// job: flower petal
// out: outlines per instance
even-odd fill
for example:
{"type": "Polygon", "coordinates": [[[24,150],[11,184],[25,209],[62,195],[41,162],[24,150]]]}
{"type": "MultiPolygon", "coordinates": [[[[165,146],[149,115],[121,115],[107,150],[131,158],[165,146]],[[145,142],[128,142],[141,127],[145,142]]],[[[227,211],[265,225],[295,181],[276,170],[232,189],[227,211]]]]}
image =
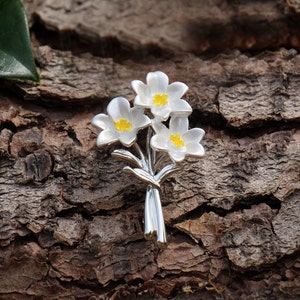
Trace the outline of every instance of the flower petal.
{"type": "Polygon", "coordinates": [[[178,133],[183,134],[187,132],[188,130],[189,122],[187,117],[171,117],[169,125],[170,131],[173,133],[178,133]]]}
{"type": "Polygon", "coordinates": [[[167,89],[167,92],[169,100],[172,101],[177,99],[181,99],[181,98],[185,93],[188,89],[188,86],[185,84],[181,82],[175,82],[171,84],[170,84],[167,89]]]}
{"type": "Polygon", "coordinates": [[[137,93],[137,97],[136,95],[134,103],[136,106],[149,107],[149,101],[151,97],[149,87],[143,83],[144,82],[137,80],[135,80],[131,82],[131,83],[133,90],[137,93]]]}
{"type": "Polygon", "coordinates": [[[160,71],[155,71],[157,72],[152,72],[148,73],[146,78],[147,84],[149,88],[152,95],[159,93],[166,93],[169,81],[168,76],[164,73],[160,71]]]}
{"type": "Polygon", "coordinates": [[[121,133],[119,137],[120,142],[125,146],[128,147],[132,146],[132,145],[134,142],[136,138],[136,130],[131,130],[133,131],[121,133]]]}
{"type": "Polygon", "coordinates": [[[143,96],[141,97],[146,97],[149,91],[149,90],[148,86],[141,81],[139,80],[133,80],[131,83],[133,89],[136,93],[137,94],[143,96]]]}
{"type": "Polygon", "coordinates": [[[139,95],[137,95],[134,100],[134,106],[145,108],[149,108],[151,107],[150,102],[151,101],[147,98],[148,99],[144,98],[146,99],[143,98],[139,95]]]}
{"type": "Polygon", "coordinates": [[[147,116],[143,114],[143,109],[135,107],[131,109],[131,115],[134,126],[139,129],[142,128],[144,128],[151,123],[151,121],[147,116]]]}
{"type": "Polygon", "coordinates": [[[135,96],[134,101],[134,106],[146,108],[150,108],[151,106],[150,101],[147,97],[147,99],[140,97],[140,95],[136,95],[138,96],[135,96]]]}
{"type": "Polygon", "coordinates": [[[202,145],[198,143],[188,143],[187,145],[186,143],[186,148],[187,154],[194,156],[201,156],[205,155],[205,151],[202,145]]]}
{"type": "Polygon", "coordinates": [[[104,129],[109,129],[113,128],[113,125],[111,117],[104,114],[97,114],[92,120],[92,125],[100,129],[106,130],[104,129]]]}
{"type": "Polygon", "coordinates": [[[118,133],[116,131],[108,130],[103,130],[99,135],[97,139],[97,146],[102,146],[116,142],[119,138],[118,133]]]}
{"type": "Polygon", "coordinates": [[[186,153],[181,151],[169,151],[169,154],[172,159],[176,162],[180,162],[184,160],[186,153]]]}
{"type": "Polygon", "coordinates": [[[108,114],[112,117],[113,120],[118,120],[122,118],[129,119],[130,115],[129,112],[130,108],[130,104],[128,100],[125,98],[121,97],[117,97],[113,99],[112,99],[108,105],[107,110],[108,114]]]}
{"type": "Polygon", "coordinates": [[[170,102],[170,105],[173,116],[174,115],[182,117],[190,115],[191,111],[192,113],[192,108],[188,103],[187,101],[180,99],[180,100],[172,102],[170,102]]]}
{"type": "Polygon", "coordinates": [[[168,134],[164,134],[164,132],[161,134],[157,134],[152,137],[150,141],[150,143],[151,147],[157,150],[167,150],[168,148],[168,134]]]}
{"type": "Polygon", "coordinates": [[[160,133],[164,130],[166,130],[168,133],[169,131],[166,126],[162,123],[163,120],[159,117],[155,117],[155,118],[151,120],[152,124],[152,127],[156,133],[160,133]]]}
{"type": "Polygon", "coordinates": [[[203,137],[205,133],[205,131],[203,129],[199,128],[194,128],[184,133],[182,137],[185,142],[186,143],[190,143],[194,142],[195,143],[199,143],[203,137]]]}
{"type": "Polygon", "coordinates": [[[158,107],[160,106],[153,106],[151,107],[151,111],[154,116],[159,118],[165,121],[166,120],[168,119],[171,111],[169,106],[165,105],[167,106],[158,107]]]}

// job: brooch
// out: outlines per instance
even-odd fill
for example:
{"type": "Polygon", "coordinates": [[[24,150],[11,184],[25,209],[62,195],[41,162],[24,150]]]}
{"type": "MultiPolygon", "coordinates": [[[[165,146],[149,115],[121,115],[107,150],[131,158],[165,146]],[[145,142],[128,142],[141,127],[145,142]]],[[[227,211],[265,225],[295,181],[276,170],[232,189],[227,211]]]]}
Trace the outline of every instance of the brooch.
{"type": "Polygon", "coordinates": [[[117,97],[111,100],[107,107],[107,114],[98,114],[92,120],[92,124],[100,130],[97,140],[97,146],[101,147],[107,145],[118,142],[131,150],[119,149],[113,151],[112,155],[127,162],[131,165],[123,167],[124,172],[129,173],[148,184],[145,200],[144,219],[144,233],[146,238],[156,234],[158,243],[166,244],[166,234],[160,195],[160,186],[170,175],[179,170],[178,163],[183,161],[187,155],[199,157],[204,155],[205,151],[200,142],[206,132],[200,128],[189,129],[189,122],[188,117],[192,112],[191,106],[182,97],[188,89],[187,85],[181,82],[174,82],[170,84],[168,76],[160,71],[147,73],[146,84],[138,80],[132,81],[131,85],[136,94],[133,107],[125,97],[117,97]],[[146,139],[142,145],[137,142],[138,131],[145,128],[148,130],[146,139]]]}

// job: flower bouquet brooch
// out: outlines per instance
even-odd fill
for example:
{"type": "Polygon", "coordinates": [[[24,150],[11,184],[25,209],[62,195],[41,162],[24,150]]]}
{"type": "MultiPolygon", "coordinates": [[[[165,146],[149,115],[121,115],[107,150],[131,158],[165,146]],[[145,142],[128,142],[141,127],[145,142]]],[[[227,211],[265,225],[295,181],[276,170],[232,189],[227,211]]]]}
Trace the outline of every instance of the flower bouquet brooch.
{"type": "Polygon", "coordinates": [[[124,146],[132,150],[118,149],[113,151],[112,155],[128,162],[132,166],[125,166],[124,171],[133,175],[148,184],[145,200],[144,219],[144,232],[146,237],[156,234],[157,242],[166,244],[166,235],[160,195],[160,188],[165,179],[178,170],[178,163],[184,160],[185,155],[197,156],[204,156],[204,149],[200,143],[205,133],[203,129],[197,128],[189,129],[188,117],[192,111],[191,106],[181,98],[188,89],[187,85],[181,82],[176,82],[169,84],[169,78],[165,73],[157,71],[148,73],[146,79],[146,84],[138,80],[131,81],[132,87],[136,94],[133,108],[128,100],[122,97],[118,97],[111,100],[107,107],[107,114],[98,114],[92,119],[92,124],[100,130],[97,140],[97,146],[101,147],[118,141],[124,146]],[[142,146],[136,142],[138,131],[148,127],[147,135],[142,146]],[[169,160],[165,159],[168,153],[169,160]]]}

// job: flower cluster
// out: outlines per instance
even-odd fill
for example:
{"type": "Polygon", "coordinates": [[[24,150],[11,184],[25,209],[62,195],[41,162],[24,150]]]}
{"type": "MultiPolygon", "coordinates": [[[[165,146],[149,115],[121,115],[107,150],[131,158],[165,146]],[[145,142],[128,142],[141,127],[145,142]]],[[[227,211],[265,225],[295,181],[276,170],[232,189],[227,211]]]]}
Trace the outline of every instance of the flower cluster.
{"type": "Polygon", "coordinates": [[[189,129],[189,122],[188,117],[192,111],[191,107],[182,97],[188,89],[187,85],[180,82],[176,82],[169,84],[169,78],[165,73],[157,71],[148,73],[146,80],[146,84],[141,81],[137,80],[132,81],[132,87],[136,94],[133,108],[127,99],[120,97],[112,99],[107,108],[107,114],[98,114],[92,119],[92,124],[101,131],[97,139],[97,145],[102,146],[110,144],[118,141],[126,147],[134,147],[134,151],[138,153],[139,157],[127,150],[122,149],[114,150],[112,154],[117,157],[131,163],[135,168],[128,166],[124,167],[124,171],[132,174],[148,184],[145,202],[145,216],[144,221],[145,229],[144,231],[146,236],[156,233],[158,242],[162,243],[166,243],[166,236],[159,191],[162,182],[175,171],[179,170],[175,163],[183,161],[186,155],[197,156],[199,157],[204,155],[204,149],[200,143],[204,135],[204,130],[199,128],[189,129]],[[145,155],[136,141],[138,131],[148,126],[148,133],[146,143],[147,154],[145,155]],[[157,170],[158,166],[156,151],[159,151],[168,153],[172,163],[163,167],[161,170],[157,170]],[[150,110],[153,118],[151,119],[143,112],[146,109],[150,110]],[[168,127],[164,124],[168,123],[168,127]]]}
{"type": "Polygon", "coordinates": [[[131,108],[128,100],[122,97],[113,98],[107,108],[108,115],[104,114],[98,114],[92,119],[92,124],[102,130],[97,139],[97,145],[101,146],[119,141],[126,147],[132,146],[136,140],[138,131],[150,125],[154,129],[155,135],[152,136],[150,143],[151,147],[155,150],[168,152],[171,159],[175,162],[179,162],[185,159],[185,155],[200,156],[204,156],[204,149],[200,143],[205,131],[199,128],[188,129],[189,124],[188,117],[192,111],[191,107],[186,101],[181,98],[188,88],[184,83],[176,82],[169,84],[168,76],[164,72],[157,71],[148,73],[145,85],[142,81],[136,80],[132,81],[132,88],[137,94],[134,100],[134,107],[131,108]],[[144,109],[150,109],[154,117],[151,121],[144,113],[144,109]],[[169,119],[169,129],[162,122],[169,119]]]}

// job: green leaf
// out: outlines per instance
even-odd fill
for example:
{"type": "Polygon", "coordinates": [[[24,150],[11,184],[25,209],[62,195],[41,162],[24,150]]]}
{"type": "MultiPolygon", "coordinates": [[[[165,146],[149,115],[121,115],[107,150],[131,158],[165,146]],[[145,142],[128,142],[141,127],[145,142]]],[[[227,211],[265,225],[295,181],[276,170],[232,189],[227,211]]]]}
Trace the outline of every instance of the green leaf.
{"type": "Polygon", "coordinates": [[[28,26],[24,8],[20,0],[0,0],[0,77],[5,78],[23,79],[38,82],[39,78],[36,68],[32,52],[28,26]]]}

